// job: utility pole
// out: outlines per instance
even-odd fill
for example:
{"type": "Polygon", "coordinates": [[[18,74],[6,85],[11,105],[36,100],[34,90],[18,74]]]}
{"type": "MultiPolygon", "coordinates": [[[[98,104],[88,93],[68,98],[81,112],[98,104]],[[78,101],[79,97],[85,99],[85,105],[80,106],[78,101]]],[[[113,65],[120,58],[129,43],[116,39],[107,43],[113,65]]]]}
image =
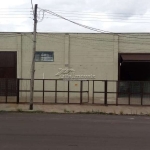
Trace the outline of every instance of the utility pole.
{"type": "Polygon", "coordinates": [[[34,80],[35,66],[35,58],[36,44],[36,37],[37,23],[37,6],[39,5],[35,4],[34,11],[34,31],[33,35],[34,33],[33,44],[33,52],[32,57],[33,55],[32,59],[31,70],[31,74],[30,89],[30,104],[29,109],[32,110],[33,110],[33,101],[34,87],[34,80]]]}

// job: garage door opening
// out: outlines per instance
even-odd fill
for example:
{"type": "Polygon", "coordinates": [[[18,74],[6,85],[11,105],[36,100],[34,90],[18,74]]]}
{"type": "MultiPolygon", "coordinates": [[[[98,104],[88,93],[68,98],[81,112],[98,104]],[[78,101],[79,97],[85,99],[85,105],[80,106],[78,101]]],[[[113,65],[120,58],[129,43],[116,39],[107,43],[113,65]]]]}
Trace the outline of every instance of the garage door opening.
{"type": "Polygon", "coordinates": [[[150,81],[150,54],[120,54],[119,59],[119,80],[124,81],[150,81]]]}

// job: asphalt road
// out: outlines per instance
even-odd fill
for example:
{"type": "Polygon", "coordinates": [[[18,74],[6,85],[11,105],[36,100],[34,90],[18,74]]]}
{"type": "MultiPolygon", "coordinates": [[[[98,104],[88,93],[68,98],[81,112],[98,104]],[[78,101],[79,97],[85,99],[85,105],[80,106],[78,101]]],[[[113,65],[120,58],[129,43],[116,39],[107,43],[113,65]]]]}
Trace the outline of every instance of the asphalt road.
{"type": "Polygon", "coordinates": [[[0,150],[150,150],[150,117],[140,116],[114,116],[87,114],[83,115],[75,114],[45,114],[11,113],[0,113],[0,150]]]}

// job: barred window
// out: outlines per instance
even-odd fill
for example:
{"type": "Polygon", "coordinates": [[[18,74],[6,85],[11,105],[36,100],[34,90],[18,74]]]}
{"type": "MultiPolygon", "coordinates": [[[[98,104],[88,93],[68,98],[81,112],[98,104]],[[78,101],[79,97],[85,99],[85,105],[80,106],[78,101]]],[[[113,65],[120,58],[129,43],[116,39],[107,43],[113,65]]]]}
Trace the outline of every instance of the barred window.
{"type": "Polygon", "coordinates": [[[54,52],[50,51],[52,52],[36,52],[35,55],[35,61],[38,62],[53,62],[54,60],[54,52]]]}

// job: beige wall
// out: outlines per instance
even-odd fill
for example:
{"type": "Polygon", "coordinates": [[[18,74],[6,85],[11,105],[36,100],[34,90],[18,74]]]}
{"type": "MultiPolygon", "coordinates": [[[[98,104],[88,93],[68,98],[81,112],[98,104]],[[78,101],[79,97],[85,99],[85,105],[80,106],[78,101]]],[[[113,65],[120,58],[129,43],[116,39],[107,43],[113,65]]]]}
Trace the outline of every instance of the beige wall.
{"type": "MultiPolygon", "coordinates": [[[[118,36],[106,34],[70,34],[58,33],[56,34],[53,33],[49,34],[37,34],[37,51],[54,51],[54,62],[36,62],[35,73],[35,78],[43,78],[43,72],[45,78],[50,79],[58,79],[55,75],[58,71],[59,68],[73,68],[76,72],[76,74],[80,74],[87,75],[92,74],[96,76],[95,80],[117,80],[118,78],[118,36]],[[112,41],[109,44],[108,41],[112,41]]],[[[28,34],[27,36],[22,35],[22,78],[30,78],[30,70],[32,54],[32,40],[31,42],[32,35],[28,34]]],[[[74,81],[70,86],[70,89],[75,90],[80,90],[80,85],[78,81],[74,81]]],[[[59,90],[67,90],[67,84],[63,82],[59,85],[59,90]]],[[[41,86],[42,87],[40,82],[35,82],[35,88],[39,90],[41,86]]],[[[115,85],[109,86],[109,90],[116,91],[115,85]]],[[[63,93],[64,94],[60,94],[60,97],[67,97],[67,94],[63,93]]],[[[96,87],[103,89],[103,83],[96,87]]],[[[49,87],[47,83],[47,89],[52,89],[49,83],[49,87]]],[[[29,83],[26,83],[26,86],[29,88],[29,83]]],[[[92,84],[90,84],[90,89],[92,89],[92,84]]],[[[48,96],[51,94],[45,94],[48,96]]],[[[80,94],[72,95],[76,96],[80,94]]],[[[89,94],[92,95],[92,93],[89,94]]]]}
{"type": "MultiPolygon", "coordinates": [[[[58,68],[71,68],[75,69],[77,75],[78,74],[92,74],[96,75],[96,79],[103,80],[117,80],[117,75],[118,47],[118,43],[117,36],[110,35],[104,34],[52,34],[46,35],[38,34],[37,41],[37,51],[54,51],[54,62],[41,62],[36,63],[36,70],[35,77],[38,78],[42,78],[43,73],[45,74],[45,78],[58,78],[54,76],[56,72],[57,74],[58,68]],[[108,44],[107,40],[111,40],[113,42],[109,43],[108,44]]],[[[26,61],[25,58],[23,64],[27,64],[30,61],[31,64],[31,59],[32,58],[28,57],[29,53],[28,51],[32,51],[32,48],[28,48],[26,55],[27,57],[26,61]]],[[[25,42],[26,36],[23,43],[26,44],[31,39],[26,40],[25,42]]],[[[25,53],[25,49],[28,47],[24,47],[23,50],[25,53]]],[[[26,77],[30,76],[26,74],[26,77]]],[[[22,74],[25,75],[25,73],[22,74]]]]}
{"type": "Polygon", "coordinates": [[[119,34],[119,53],[150,53],[150,34],[148,33],[134,33],[134,34],[129,33],[127,34],[119,34]]]}
{"type": "MultiPolygon", "coordinates": [[[[45,79],[58,79],[55,75],[58,71],[59,68],[72,68],[76,70],[76,74],[83,74],[87,75],[91,74],[96,75],[96,80],[118,80],[118,53],[150,53],[150,34],[146,33],[141,34],[137,33],[133,34],[103,34],[81,33],[67,33],[69,34],[61,33],[37,33],[37,51],[54,51],[54,62],[36,62],[35,69],[35,78],[43,78],[43,74],[45,79]]],[[[32,33],[11,33],[11,35],[7,33],[0,33],[0,51],[17,51],[17,78],[30,78],[31,58],[32,60],[33,37],[32,33]]],[[[75,81],[71,86],[72,89],[79,89],[79,83],[75,81]]],[[[21,84],[22,89],[29,89],[29,83],[25,82],[21,84]]],[[[116,85],[112,83],[109,87],[109,90],[114,91],[116,90],[116,85]]],[[[63,83],[60,86],[61,90],[67,90],[67,84],[63,83]]],[[[41,87],[41,83],[35,83],[35,89],[41,87]]],[[[103,89],[103,84],[96,86],[103,89]]],[[[47,88],[51,88],[47,83],[47,88]]],[[[92,89],[92,83],[89,88],[92,89]]],[[[67,96],[64,94],[60,96],[67,96]]]]}
{"type": "MultiPolygon", "coordinates": [[[[39,33],[37,35],[37,51],[54,51],[54,62],[36,62],[36,69],[35,78],[42,78],[44,73],[45,78],[57,78],[55,75],[59,68],[74,68],[77,74],[95,74],[97,80],[118,80],[118,53],[150,53],[150,33],[138,33],[130,34],[132,33],[124,34],[104,34],[78,33],[80,34],[75,33],[71,33],[67,34],[63,33],[49,33],[45,34],[39,33]]],[[[32,39],[33,37],[32,33],[0,33],[0,51],[17,51],[17,77],[22,78],[30,78],[30,72],[32,53],[33,43],[32,39]]]]}

